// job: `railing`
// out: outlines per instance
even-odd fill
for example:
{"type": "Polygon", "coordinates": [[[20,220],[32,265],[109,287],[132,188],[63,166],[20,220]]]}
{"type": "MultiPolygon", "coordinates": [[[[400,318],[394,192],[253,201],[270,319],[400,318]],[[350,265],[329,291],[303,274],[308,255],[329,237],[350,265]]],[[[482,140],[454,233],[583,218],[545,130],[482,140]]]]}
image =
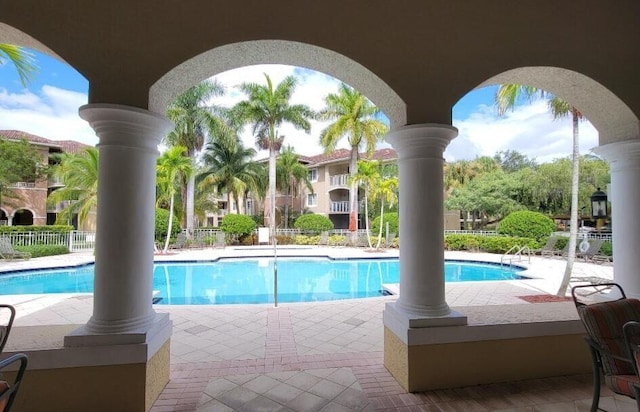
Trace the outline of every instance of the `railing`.
{"type": "Polygon", "coordinates": [[[75,201],[65,200],[64,200],[51,207],[48,207],[47,210],[48,213],[58,213],[73,203],[75,201]]]}
{"type": "Polygon", "coordinates": [[[491,236],[501,236],[495,231],[494,231],[472,230],[445,230],[444,233],[445,235],[454,234],[470,235],[491,236]]]}
{"type": "Polygon", "coordinates": [[[48,180],[48,187],[59,187],[64,186],[63,180],[59,177],[53,177],[49,179],[48,180]]]}
{"type": "Polygon", "coordinates": [[[14,182],[14,183],[10,185],[10,187],[15,188],[35,188],[35,182],[14,182]]]}
{"type": "Polygon", "coordinates": [[[47,245],[58,246],[64,246],[68,247],[70,252],[87,251],[92,251],[95,247],[95,233],[83,231],[71,231],[69,232],[11,232],[0,234],[0,237],[8,238],[12,245],[21,246],[47,245]]]}
{"type": "Polygon", "coordinates": [[[349,213],[350,209],[349,205],[349,201],[345,201],[333,202],[334,201],[330,202],[330,212],[333,213],[349,213]]]}
{"type": "Polygon", "coordinates": [[[501,258],[501,266],[507,262],[510,266],[513,262],[518,261],[522,261],[525,256],[530,264],[531,258],[531,249],[527,246],[521,246],[515,245],[509,249],[501,258]]]}
{"type": "Polygon", "coordinates": [[[348,185],[348,181],[349,175],[347,174],[342,174],[340,175],[336,175],[330,176],[330,185],[331,187],[342,186],[346,186],[348,185]]]}

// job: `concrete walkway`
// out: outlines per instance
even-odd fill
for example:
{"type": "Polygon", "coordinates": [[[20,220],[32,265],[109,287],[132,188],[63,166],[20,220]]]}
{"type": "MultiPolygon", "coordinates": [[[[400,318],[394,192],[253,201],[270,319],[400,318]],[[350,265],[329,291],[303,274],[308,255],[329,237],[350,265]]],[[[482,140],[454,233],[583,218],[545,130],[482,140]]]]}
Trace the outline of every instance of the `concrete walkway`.
{"type": "MultiPolygon", "coordinates": [[[[394,300],[396,296],[327,302],[283,304],[276,308],[271,305],[155,306],[157,312],[169,312],[175,325],[171,343],[171,380],[151,411],[369,411],[378,410],[401,411],[564,411],[589,410],[591,391],[591,376],[577,376],[437,391],[421,394],[406,394],[382,365],[383,338],[382,311],[386,302],[394,300]]],[[[531,280],[488,282],[446,283],[447,301],[455,309],[467,315],[471,324],[518,323],[544,319],[576,319],[575,310],[570,302],[533,304],[521,297],[555,294],[564,270],[563,260],[535,258],[523,263],[531,280]]],[[[81,324],[87,322],[92,310],[92,295],[43,295],[4,296],[3,302],[15,304],[19,314],[15,326],[81,324]]],[[[168,256],[156,256],[157,260],[206,260],[235,256],[269,256],[270,248],[229,248],[186,251],[168,256]]],[[[278,251],[279,256],[384,257],[397,256],[397,250],[375,253],[349,248],[287,248],[278,251]]],[[[91,254],[74,254],[63,257],[40,258],[22,262],[0,263],[0,271],[56,265],[65,266],[91,262],[93,258],[91,254]]],[[[576,262],[573,276],[612,279],[613,267],[576,262]]],[[[610,411],[635,411],[635,403],[604,390],[603,406],[610,411]]],[[[499,261],[500,255],[446,252],[447,259],[499,261]]],[[[10,339],[7,349],[13,349],[10,339]]]]}

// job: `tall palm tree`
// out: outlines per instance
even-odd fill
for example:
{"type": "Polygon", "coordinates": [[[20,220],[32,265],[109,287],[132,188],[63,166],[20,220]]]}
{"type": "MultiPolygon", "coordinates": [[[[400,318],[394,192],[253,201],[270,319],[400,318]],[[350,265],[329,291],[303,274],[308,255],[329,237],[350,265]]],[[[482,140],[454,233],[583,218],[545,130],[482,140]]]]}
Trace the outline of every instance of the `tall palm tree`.
{"type": "Polygon", "coordinates": [[[240,142],[230,146],[221,142],[212,142],[207,145],[203,157],[205,169],[201,183],[202,186],[215,186],[218,192],[225,191],[232,196],[236,206],[236,210],[241,214],[240,199],[248,191],[256,189],[258,177],[261,166],[252,160],[256,153],[255,149],[249,148],[244,148],[240,142]]]}
{"type": "Polygon", "coordinates": [[[496,94],[495,103],[499,114],[503,115],[508,109],[513,109],[518,102],[523,98],[531,100],[536,97],[548,98],[548,107],[554,119],[564,118],[571,115],[573,135],[572,154],[572,174],[570,220],[570,232],[567,261],[562,281],[557,293],[560,297],[565,295],[568,288],[576,253],[578,221],[579,163],[579,122],[583,117],[582,113],[567,102],[538,88],[513,84],[501,85],[496,94]]]}
{"type": "Polygon", "coordinates": [[[369,195],[371,191],[379,182],[381,178],[379,170],[379,164],[375,161],[364,161],[362,160],[358,162],[357,173],[353,177],[356,181],[356,187],[360,186],[364,189],[365,221],[365,226],[367,234],[367,240],[370,248],[372,248],[372,244],[369,229],[368,209],[369,195]]]}
{"type": "Polygon", "coordinates": [[[325,97],[325,108],[320,111],[318,115],[319,120],[334,121],[322,131],[320,137],[320,142],[326,153],[332,152],[341,139],[346,138],[351,148],[350,168],[349,166],[351,183],[350,188],[350,207],[349,230],[357,232],[357,217],[358,207],[356,179],[354,178],[357,173],[358,161],[358,153],[361,148],[365,149],[368,154],[372,154],[375,149],[376,145],[387,131],[387,126],[377,118],[380,112],[366,97],[354,89],[342,83],[337,93],[331,93],[325,97]]]}
{"type": "Polygon", "coordinates": [[[98,172],[99,154],[97,149],[93,147],[88,147],[82,152],[76,154],[68,153],[62,154],[61,161],[54,169],[53,174],[60,179],[65,186],[50,193],[47,202],[54,205],[63,201],[69,201],[68,205],[58,214],[56,221],[65,224],[72,221],[73,214],[78,213],[78,223],[82,225],[91,211],[97,206],[98,181],[98,172]]]}
{"type": "Polygon", "coordinates": [[[398,201],[398,197],[397,193],[399,186],[398,176],[389,176],[378,181],[371,192],[371,197],[375,199],[379,199],[381,203],[380,220],[380,224],[376,249],[379,249],[381,244],[384,218],[383,220],[384,212],[385,202],[391,207],[398,201]]]}
{"type": "Polygon", "coordinates": [[[256,138],[256,144],[260,150],[269,150],[269,225],[271,240],[275,238],[275,201],[276,179],[276,157],[282,146],[284,138],[279,132],[279,127],[286,122],[298,129],[304,130],[307,134],[312,129],[309,120],[315,114],[307,105],[290,105],[290,100],[295,90],[297,83],[297,78],[293,76],[287,76],[284,80],[274,87],[270,78],[265,72],[266,85],[254,83],[243,83],[239,86],[241,91],[247,96],[247,100],[239,102],[232,110],[233,117],[243,124],[252,124],[252,132],[256,138]]]}
{"type": "MultiPolygon", "coordinates": [[[[167,110],[167,116],[175,125],[173,130],[165,137],[164,142],[170,146],[183,146],[186,155],[196,164],[201,150],[208,140],[217,135],[226,136],[228,126],[223,119],[225,113],[223,109],[210,103],[211,98],[224,95],[224,87],[216,81],[205,81],[190,88],[176,98],[169,106],[167,110]]],[[[182,192],[182,197],[186,207],[184,219],[188,238],[193,234],[194,222],[195,174],[191,174],[191,177],[187,180],[182,192]]]]}
{"type": "Polygon", "coordinates": [[[158,159],[157,163],[158,185],[163,188],[169,200],[169,217],[167,233],[163,253],[168,252],[169,243],[171,236],[171,230],[173,226],[174,208],[174,203],[175,195],[177,191],[176,187],[179,182],[179,177],[183,176],[189,179],[193,171],[193,166],[191,158],[184,155],[186,148],[182,146],[175,146],[164,152],[158,159]]]}
{"type": "Polygon", "coordinates": [[[289,199],[295,197],[301,185],[305,185],[309,191],[313,193],[313,187],[309,179],[308,169],[299,162],[299,157],[294,151],[293,147],[287,146],[277,158],[276,170],[278,190],[285,194],[284,215],[284,219],[285,229],[288,229],[289,217],[289,199]]]}
{"type": "Polygon", "coordinates": [[[0,64],[4,64],[5,58],[9,60],[15,67],[21,80],[22,85],[26,87],[30,83],[37,68],[35,64],[34,55],[22,47],[10,44],[0,43],[0,64]]]}

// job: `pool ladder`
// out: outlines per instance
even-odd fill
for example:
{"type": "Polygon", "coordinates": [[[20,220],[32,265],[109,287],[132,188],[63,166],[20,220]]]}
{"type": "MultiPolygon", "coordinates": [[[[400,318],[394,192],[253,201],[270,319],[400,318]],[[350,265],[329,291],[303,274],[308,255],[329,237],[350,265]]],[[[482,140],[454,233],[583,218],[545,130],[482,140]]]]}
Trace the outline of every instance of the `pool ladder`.
{"type": "Polygon", "coordinates": [[[516,261],[522,261],[525,257],[530,264],[531,253],[531,249],[527,246],[521,246],[515,245],[509,249],[501,258],[501,266],[508,263],[510,266],[516,261]]]}

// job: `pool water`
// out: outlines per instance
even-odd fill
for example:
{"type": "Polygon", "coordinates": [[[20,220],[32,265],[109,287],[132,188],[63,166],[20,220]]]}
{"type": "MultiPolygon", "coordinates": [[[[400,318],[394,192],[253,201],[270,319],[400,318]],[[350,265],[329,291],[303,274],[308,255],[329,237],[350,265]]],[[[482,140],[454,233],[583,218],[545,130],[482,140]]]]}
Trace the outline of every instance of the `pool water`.
{"type": "MultiPolygon", "coordinates": [[[[274,283],[273,258],[257,259],[227,259],[214,262],[191,263],[155,263],[153,289],[157,292],[158,304],[183,305],[273,303],[274,283]]],[[[382,284],[399,282],[399,259],[336,260],[307,258],[282,258],[277,260],[278,288],[278,302],[302,302],[371,297],[384,295],[382,284]]],[[[86,265],[81,267],[56,270],[43,270],[12,273],[0,275],[0,295],[63,293],[92,293],[93,287],[94,265],[86,265]]],[[[452,282],[522,279],[517,273],[523,268],[449,260],[445,265],[445,281],[452,282]]]]}

